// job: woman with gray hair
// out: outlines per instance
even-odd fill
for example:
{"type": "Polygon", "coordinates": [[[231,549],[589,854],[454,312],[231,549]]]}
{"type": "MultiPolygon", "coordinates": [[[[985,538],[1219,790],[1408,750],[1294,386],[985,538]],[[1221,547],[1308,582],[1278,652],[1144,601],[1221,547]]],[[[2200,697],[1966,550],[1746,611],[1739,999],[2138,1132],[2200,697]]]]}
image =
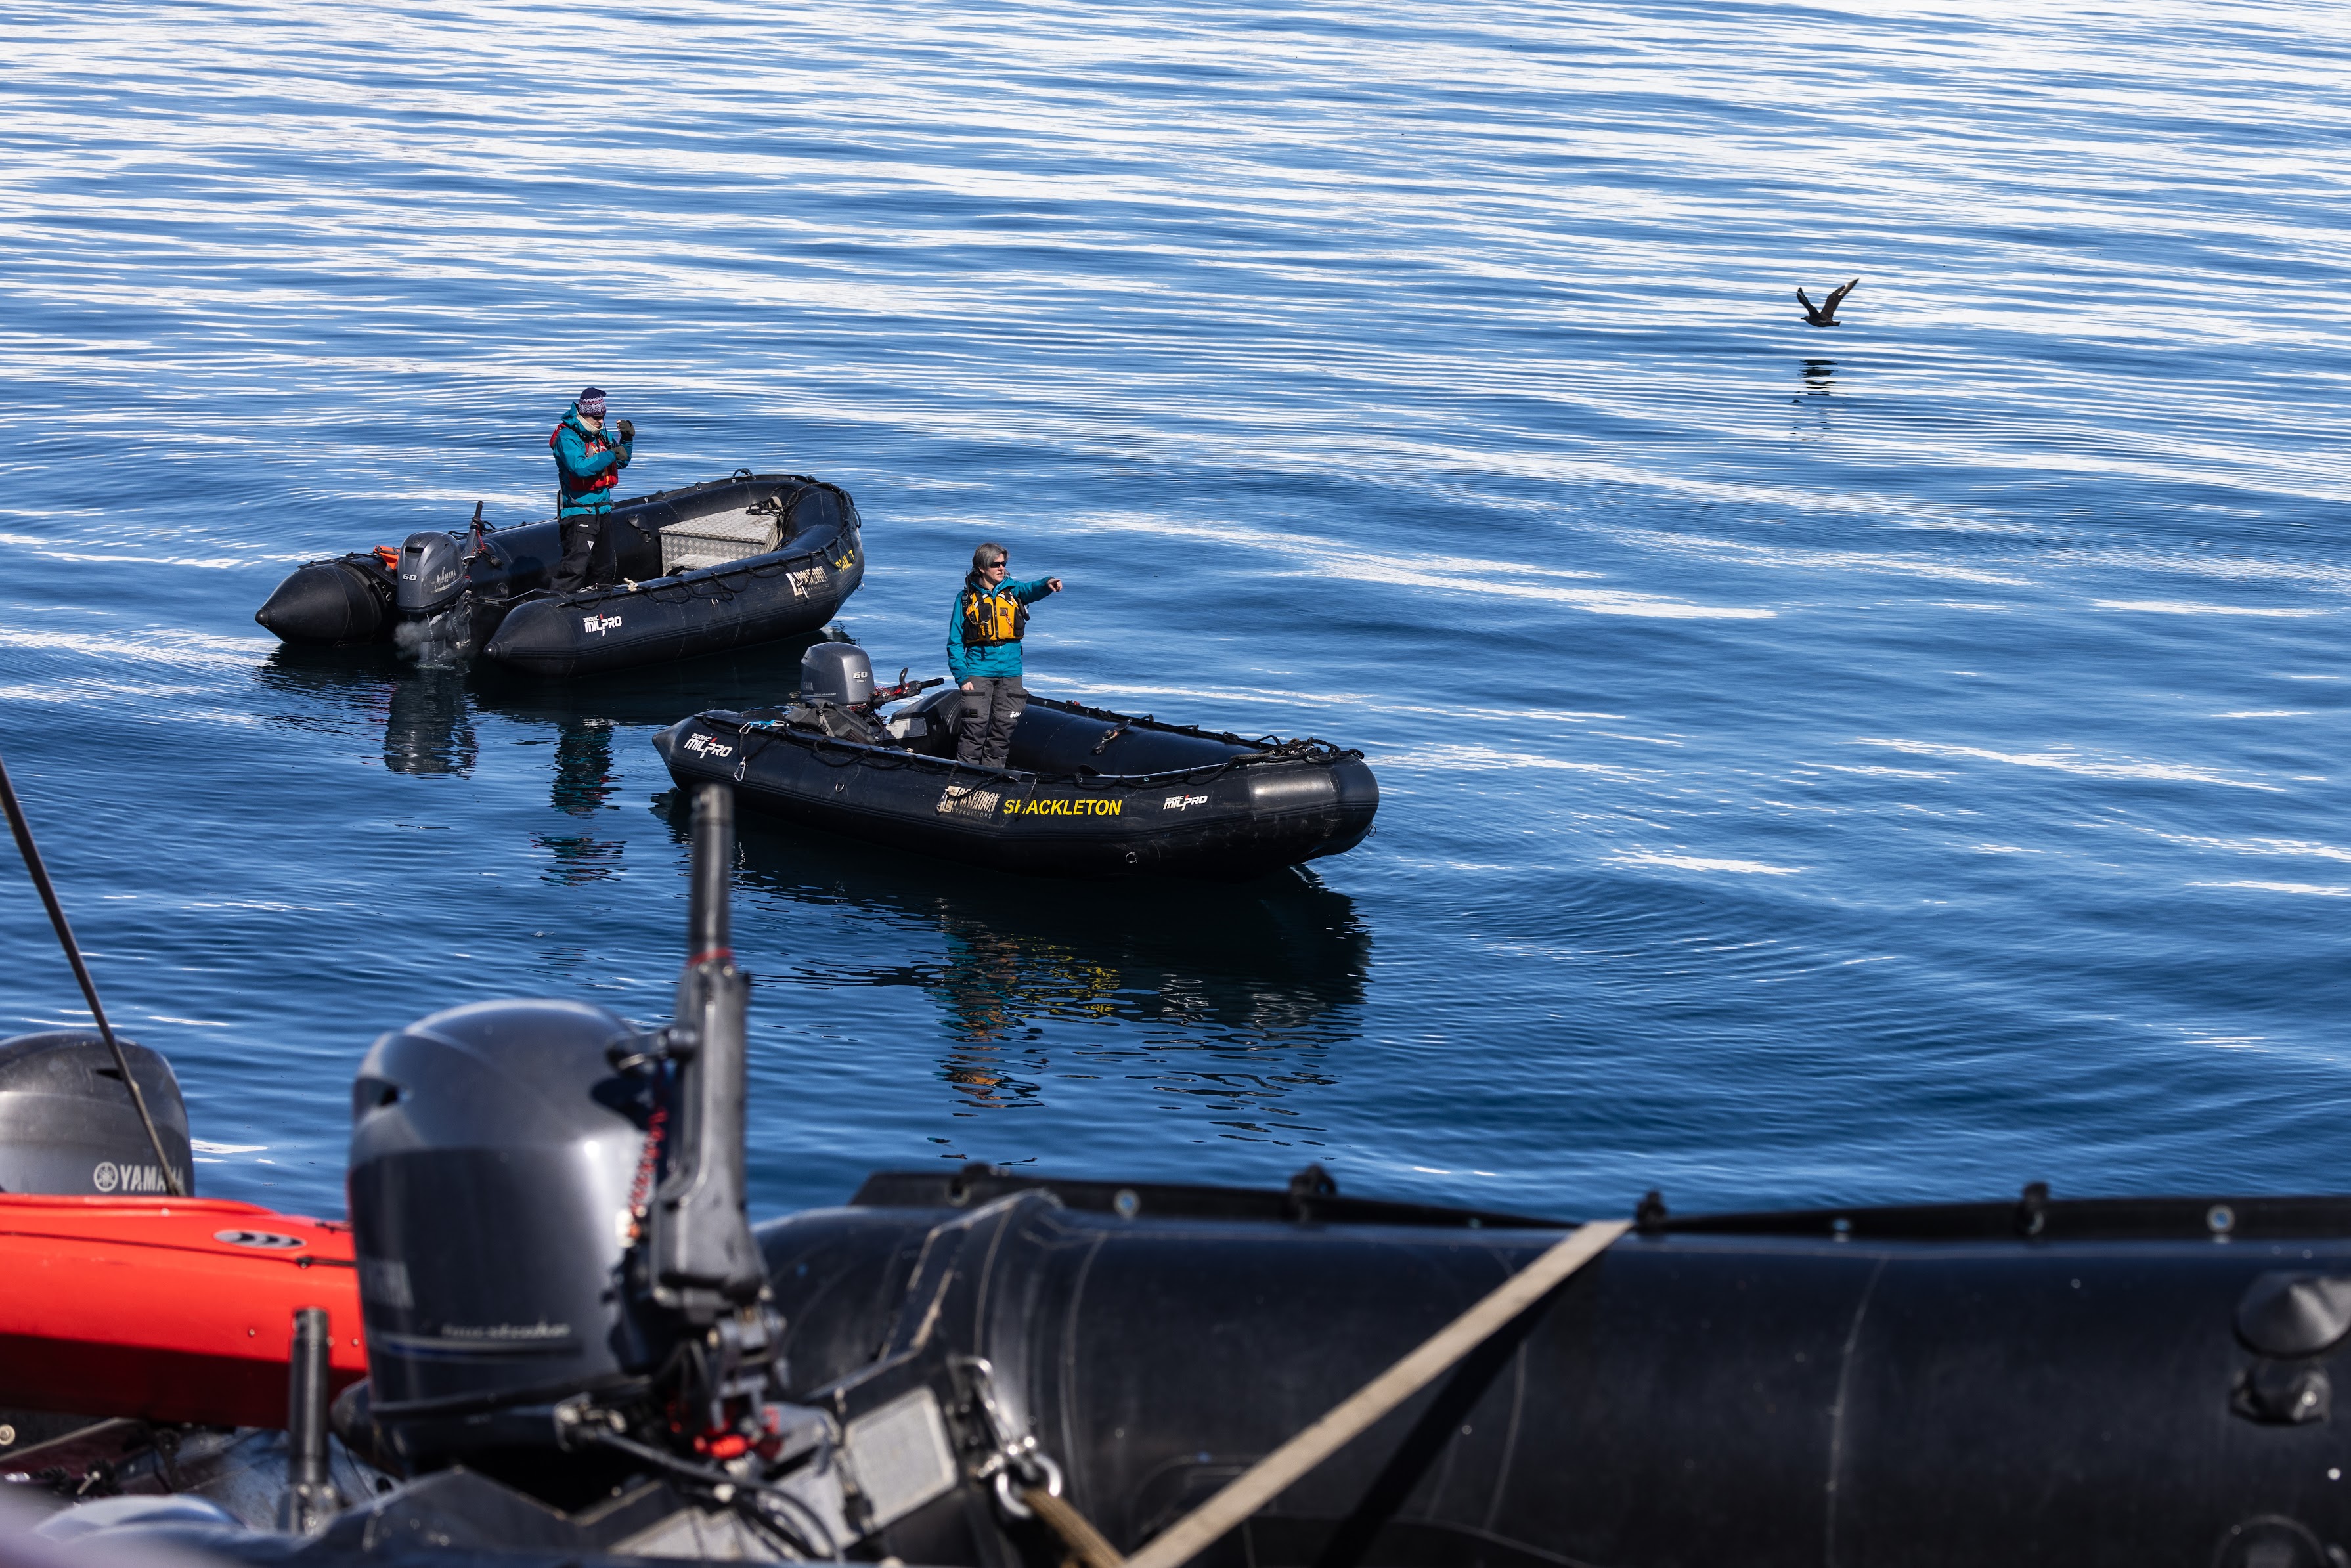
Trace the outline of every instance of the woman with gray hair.
{"type": "MultiPolygon", "coordinates": [[[[1029,604],[1063,589],[1058,577],[1009,581],[1008,550],[989,540],[975,549],[971,571],[955,598],[947,636],[947,661],[951,674],[963,691],[958,763],[968,766],[1001,768],[1006,762],[1013,731],[1026,705],[1021,647],[1029,604]]],[[[941,810],[953,809],[943,798],[941,810]]]]}

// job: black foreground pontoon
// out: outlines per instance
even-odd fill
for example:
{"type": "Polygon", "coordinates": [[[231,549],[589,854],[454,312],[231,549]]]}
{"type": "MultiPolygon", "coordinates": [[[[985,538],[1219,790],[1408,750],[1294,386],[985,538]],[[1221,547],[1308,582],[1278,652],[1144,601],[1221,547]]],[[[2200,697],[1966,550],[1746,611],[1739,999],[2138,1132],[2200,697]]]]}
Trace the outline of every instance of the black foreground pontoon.
{"type": "Polygon", "coordinates": [[[295,1439],[119,1424],[14,1457],[13,1489],[57,1511],[46,1529],[97,1565],[114,1549],[163,1542],[250,1565],[549,1568],[648,1558],[769,1562],[821,1559],[983,1568],[1472,1568],[2177,1564],[2183,1568],[2340,1568],[2351,1533],[2351,1434],[2332,1419],[2332,1380],[2351,1333],[2351,1198],[2053,1199],[2038,1186],[2006,1202],[1676,1218],[1651,1194],[1628,1228],[1349,1197],[1311,1166],[1280,1192],[1058,1178],[981,1167],[873,1176],[850,1202],[750,1228],[743,1208],[747,978],[733,966],[725,913],[731,841],[727,790],[705,786],[695,798],[694,911],[675,1022],[653,1030],[575,1002],[482,1002],[435,1013],[375,1041],[354,1082],[350,1187],[371,1377],[337,1404],[327,1446],[322,1377],[290,1379],[295,1439]],[[1319,1463],[1279,1469],[1326,1416],[1357,1434],[1319,1463]],[[1269,1465],[1293,1479],[1249,1503],[1269,1465]]]}
{"type": "Polygon", "coordinates": [[[547,586],[561,551],[559,525],[552,519],[514,528],[420,532],[393,546],[306,564],[279,585],[255,618],[289,644],[326,646],[392,642],[410,651],[482,654],[503,664],[545,675],[565,675],[658,662],[806,633],[824,625],[862,581],[863,564],[857,511],[846,490],[807,476],[738,472],[732,477],[617,503],[606,528],[619,583],[566,595],[547,586]]]}
{"type": "Polygon", "coordinates": [[[1003,769],[961,768],[955,759],[958,693],[951,686],[931,691],[883,718],[880,705],[913,692],[909,685],[876,692],[866,653],[844,643],[820,643],[806,653],[800,701],[790,708],[706,712],[670,727],[654,743],[678,783],[731,782],[746,805],[784,819],[866,840],[1021,873],[1095,878],[1166,876],[1240,882],[1354,847],[1370,832],[1379,800],[1376,780],[1360,752],[1317,740],[1253,739],[1031,696],[1003,769]]]}

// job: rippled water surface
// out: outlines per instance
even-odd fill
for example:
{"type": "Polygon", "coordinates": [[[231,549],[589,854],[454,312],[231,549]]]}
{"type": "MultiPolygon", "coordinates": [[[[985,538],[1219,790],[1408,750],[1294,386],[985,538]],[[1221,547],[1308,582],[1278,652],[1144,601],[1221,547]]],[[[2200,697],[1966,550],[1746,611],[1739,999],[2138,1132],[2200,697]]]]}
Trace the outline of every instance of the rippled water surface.
{"type": "MultiPolygon", "coordinates": [[[[1362,746],[1384,789],[1376,837],[1309,874],[1239,888],[1108,889],[1003,878],[755,826],[737,876],[738,946],[756,973],[752,1155],[759,1210],[838,1198],[869,1168],[974,1157],[1066,1172],[1260,1183],[1320,1159],[1350,1191],[1617,1214],[1652,1185],[1677,1207],[2157,1189],[2340,1189],[2351,1179],[2346,475],[2351,396],[2345,11],[2246,5],[233,5],[35,4],[15,8],[0,78],[0,737],[117,1019],[176,1061],[207,1156],[204,1190],[336,1212],[349,1074],[375,1033],[444,1003],[514,993],[575,995],[659,1018],[681,953],[685,850],[651,735],[689,710],[774,699],[792,683],[797,646],[567,685],[278,650],[250,612],[295,563],[436,527],[545,514],[549,425],[589,381],[637,422],[639,489],[752,468],[817,473],[855,493],[873,566],[837,625],[884,666],[939,674],[946,603],[977,538],[1070,583],[1033,625],[1030,684],[1127,709],[1362,746]],[[1792,296],[1860,276],[1839,328],[1808,329],[1792,296]]],[[[81,1016],[27,887],[0,894],[6,1029],[81,1016]]]]}

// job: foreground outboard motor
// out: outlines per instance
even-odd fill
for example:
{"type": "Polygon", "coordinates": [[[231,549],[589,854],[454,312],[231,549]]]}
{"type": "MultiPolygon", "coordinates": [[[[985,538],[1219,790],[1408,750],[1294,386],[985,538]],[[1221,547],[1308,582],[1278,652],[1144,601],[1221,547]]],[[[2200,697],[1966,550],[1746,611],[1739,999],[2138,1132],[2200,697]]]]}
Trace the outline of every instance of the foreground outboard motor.
{"type": "Polygon", "coordinates": [[[628,1389],[650,1370],[652,1351],[616,1284],[632,1235],[632,1181],[650,1150],[654,1107],[645,1086],[621,1078],[610,1056],[638,1049],[638,1030],[604,1009],[552,1001],[481,1003],[442,1011],[374,1043],[354,1083],[350,1195],[369,1349],[372,1415],[413,1469],[487,1448],[551,1443],[551,1405],[583,1391],[628,1389]]]}
{"type": "Polygon", "coordinates": [[[766,1405],[776,1327],[744,1206],[743,1123],[747,978],[732,964],[726,907],[733,831],[729,792],[713,786],[696,798],[691,950],[671,1027],[645,1032],[601,1007],[545,999],[473,1004],[435,1014],[374,1043],[355,1082],[349,1188],[370,1357],[371,1419],[412,1473],[460,1462],[548,1495],[593,1490],[614,1467],[664,1460],[673,1449],[733,1455],[775,1440],[785,1426],[766,1405]],[[589,1449],[610,1450],[615,1465],[599,1468],[589,1449]]]}
{"type": "MultiPolygon", "coordinates": [[[[169,1193],[171,1186],[111,1051],[97,1031],[66,1030],[23,1035],[0,1042],[0,1192],[121,1197],[169,1193]]],[[[173,1071],[162,1055],[123,1039],[118,1041],[157,1127],[162,1148],[183,1194],[193,1193],[190,1138],[184,1103],[173,1071]]]]}

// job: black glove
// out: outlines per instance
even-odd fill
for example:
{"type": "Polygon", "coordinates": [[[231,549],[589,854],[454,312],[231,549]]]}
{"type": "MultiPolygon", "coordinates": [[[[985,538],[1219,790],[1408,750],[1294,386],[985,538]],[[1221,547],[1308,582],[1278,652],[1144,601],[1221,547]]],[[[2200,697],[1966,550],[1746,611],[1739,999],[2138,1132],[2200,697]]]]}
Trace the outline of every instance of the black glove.
{"type": "Polygon", "coordinates": [[[633,423],[630,419],[623,417],[617,420],[617,427],[622,443],[632,443],[634,433],[633,423]]]}

